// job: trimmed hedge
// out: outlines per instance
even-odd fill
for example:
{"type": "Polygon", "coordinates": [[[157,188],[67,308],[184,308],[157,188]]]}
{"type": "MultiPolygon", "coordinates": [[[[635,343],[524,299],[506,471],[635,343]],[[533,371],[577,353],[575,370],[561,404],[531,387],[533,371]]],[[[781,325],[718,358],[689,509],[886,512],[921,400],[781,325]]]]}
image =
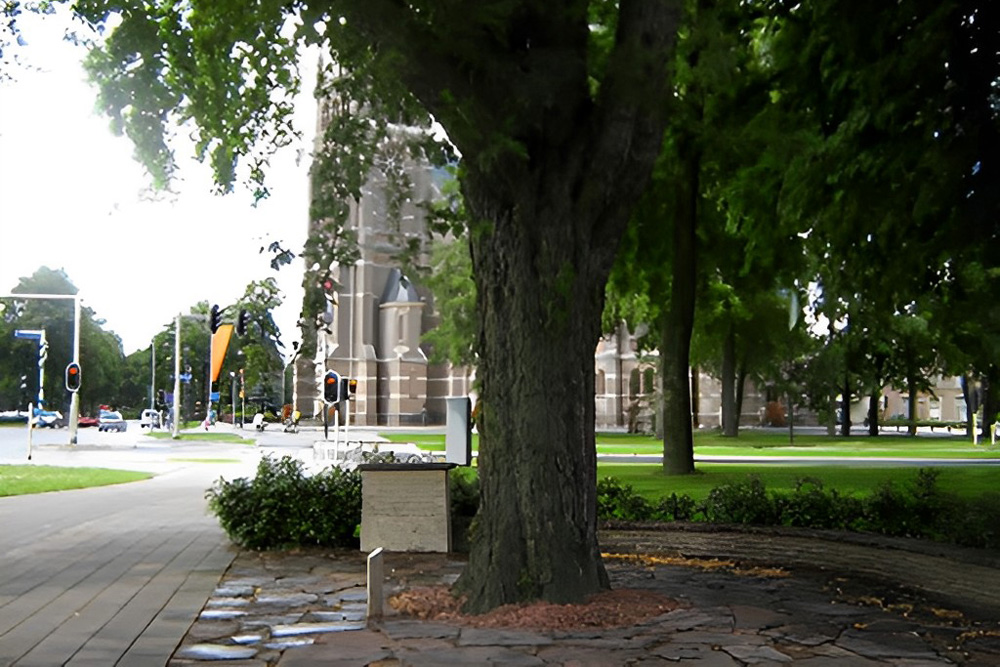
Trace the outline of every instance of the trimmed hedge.
{"type": "Polygon", "coordinates": [[[877,533],[892,536],[921,538],[980,548],[1000,548],[1000,494],[988,494],[972,500],[966,500],[941,490],[937,482],[939,471],[932,469],[920,469],[912,481],[899,486],[887,481],[868,496],[860,497],[824,488],[820,479],[801,478],[792,492],[768,492],[759,476],[748,476],[745,480],[714,488],[703,502],[698,503],[686,495],[664,497],[654,504],[635,493],[631,486],[608,477],[598,482],[598,515],[601,520],[646,521],[701,521],[715,523],[789,526],[877,533]]]}

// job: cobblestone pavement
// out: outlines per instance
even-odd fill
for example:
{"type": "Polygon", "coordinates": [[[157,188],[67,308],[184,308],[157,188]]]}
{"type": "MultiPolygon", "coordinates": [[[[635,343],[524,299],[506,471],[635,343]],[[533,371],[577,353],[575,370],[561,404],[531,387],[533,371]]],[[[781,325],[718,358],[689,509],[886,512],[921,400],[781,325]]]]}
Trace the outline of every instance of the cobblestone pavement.
{"type": "MultiPolygon", "coordinates": [[[[365,555],[355,551],[241,552],[169,664],[176,667],[220,661],[242,667],[329,665],[670,665],[741,666],[745,665],[862,666],[1000,665],[1000,625],[996,554],[872,538],[835,539],[815,533],[737,532],[693,530],[631,530],[602,532],[602,545],[607,552],[643,556],[605,559],[614,586],[656,591],[681,602],[680,608],[633,627],[604,630],[546,632],[464,627],[458,624],[417,620],[390,613],[380,622],[365,622],[365,555]],[[782,567],[780,572],[746,568],[753,565],[782,567]]],[[[386,596],[413,586],[453,582],[465,565],[458,556],[441,554],[386,554],[386,596]]]]}

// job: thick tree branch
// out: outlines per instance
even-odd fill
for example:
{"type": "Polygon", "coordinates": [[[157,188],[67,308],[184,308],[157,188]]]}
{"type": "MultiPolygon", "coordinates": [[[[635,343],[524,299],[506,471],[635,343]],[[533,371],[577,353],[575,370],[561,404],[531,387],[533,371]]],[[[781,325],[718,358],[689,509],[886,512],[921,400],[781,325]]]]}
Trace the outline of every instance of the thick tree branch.
{"type": "Polygon", "coordinates": [[[591,157],[581,188],[584,193],[583,208],[593,213],[593,237],[595,247],[616,247],[622,223],[614,211],[621,208],[616,202],[632,202],[645,187],[653,164],[660,152],[663,132],[667,121],[666,106],[670,90],[668,68],[682,14],[682,0],[622,0],[616,42],[600,91],[592,146],[588,152],[591,157]]]}

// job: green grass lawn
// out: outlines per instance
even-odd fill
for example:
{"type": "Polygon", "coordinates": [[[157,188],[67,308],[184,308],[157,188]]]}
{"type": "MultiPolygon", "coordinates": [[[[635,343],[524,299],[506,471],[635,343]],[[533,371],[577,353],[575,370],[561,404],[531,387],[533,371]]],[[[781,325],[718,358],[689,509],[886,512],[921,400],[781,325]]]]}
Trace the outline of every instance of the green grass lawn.
{"type": "MultiPolygon", "coordinates": [[[[228,433],[202,432],[195,433],[180,433],[178,439],[186,441],[201,441],[220,442],[252,445],[256,441],[251,438],[245,438],[236,434],[228,433]]],[[[165,432],[158,431],[145,434],[157,439],[171,439],[172,435],[169,431],[165,432]]]]}
{"type": "MultiPolygon", "coordinates": [[[[811,434],[796,434],[791,444],[787,432],[745,430],[736,438],[723,437],[718,431],[700,431],[694,435],[695,454],[707,456],[737,456],[860,457],[967,458],[1000,458],[1000,446],[991,447],[987,439],[986,444],[974,445],[963,436],[910,437],[905,435],[885,432],[875,438],[864,436],[843,437],[811,434]]],[[[663,443],[650,435],[614,433],[598,433],[596,437],[598,454],[626,454],[657,455],[662,453],[663,443]]],[[[445,436],[441,434],[413,433],[383,433],[382,436],[393,442],[412,442],[426,451],[445,451],[445,436]]],[[[478,435],[473,434],[473,450],[478,450],[478,435]]]]}
{"type": "MultiPolygon", "coordinates": [[[[672,493],[686,494],[696,499],[704,499],[711,489],[755,475],[761,479],[769,491],[793,491],[798,480],[807,477],[821,480],[825,488],[861,495],[869,493],[885,482],[890,481],[894,484],[908,484],[915,479],[919,468],[904,466],[859,467],[828,465],[817,466],[801,464],[791,465],[760,465],[698,464],[694,476],[665,476],[660,466],[637,464],[598,464],[598,478],[613,477],[633,487],[636,492],[650,500],[654,500],[672,493]]],[[[938,487],[968,499],[1000,490],[1000,467],[968,465],[939,467],[938,487]]]]}
{"type": "Polygon", "coordinates": [[[76,468],[52,466],[24,465],[0,465],[0,496],[9,496],[116,484],[152,478],[151,473],[95,468],[76,468]]]}

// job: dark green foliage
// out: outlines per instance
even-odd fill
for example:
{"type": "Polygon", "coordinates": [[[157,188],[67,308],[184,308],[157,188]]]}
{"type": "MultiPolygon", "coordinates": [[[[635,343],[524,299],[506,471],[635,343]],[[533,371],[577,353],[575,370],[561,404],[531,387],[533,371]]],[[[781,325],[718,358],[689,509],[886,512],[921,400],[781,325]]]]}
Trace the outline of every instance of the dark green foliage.
{"type": "Polygon", "coordinates": [[[451,513],[453,517],[459,516],[474,517],[479,507],[479,476],[473,468],[458,468],[451,471],[449,475],[451,513]]]}
{"type": "Polygon", "coordinates": [[[671,494],[653,504],[636,493],[631,487],[611,477],[598,481],[598,518],[607,521],[703,521],[713,523],[756,525],[780,525],[818,529],[872,532],[891,536],[922,538],[979,548],[997,548],[1000,544],[1000,496],[996,495],[967,500],[942,491],[937,484],[938,470],[921,468],[912,482],[902,485],[884,484],[869,496],[860,498],[824,488],[821,480],[802,478],[791,493],[768,492],[760,478],[751,475],[744,481],[716,487],[701,504],[686,495],[671,494]]]}
{"type": "Polygon", "coordinates": [[[728,484],[712,489],[701,509],[707,521],[718,523],[761,524],[768,525],[774,523],[778,515],[775,501],[768,496],[763,482],[759,477],[751,476],[744,481],[728,484]]]}
{"type": "Polygon", "coordinates": [[[260,460],[255,479],[240,478],[230,481],[219,479],[206,493],[210,510],[218,517],[223,528],[234,542],[246,548],[267,549],[293,545],[357,547],[356,529],[361,520],[361,477],[359,472],[328,468],[314,475],[306,475],[301,462],[286,456],[278,460],[267,457],[260,460]]]}
{"type": "Polygon", "coordinates": [[[452,549],[457,552],[468,552],[476,515],[478,511],[480,495],[478,472],[472,468],[459,468],[451,471],[449,475],[449,485],[452,532],[452,549]]]}
{"type": "Polygon", "coordinates": [[[636,493],[631,485],[625,484],[614,478],[608,477],[599,480],[597,484],[597,509],[598,517],[605,519],[613,519],[629,521],[647,521],[652,519],[653,509],[649,501],[636,493]]]}
{"type": "Polygon", "coordinates": [[[862,514],[863,506],[860,500],[851,496],[841,495],[836,489],[826,490],[820,480],[812,478],[804,478],[797,481],[795,492],[788,494],[775,494],[774,498],[777,511],[781,518],[781,523],[788,526],[851,530],[858,528],[862,514]]]}
{"type": "Polygon", "coordinates": [[[694,519],[696,514],[699,510],[699,506],[697,502],[689,496],[685,494],[679,496],[675,493],[671,493],[670,496],[661,497],[655,506],[654,515],[657,521],[689,521],[694,519]]]}

